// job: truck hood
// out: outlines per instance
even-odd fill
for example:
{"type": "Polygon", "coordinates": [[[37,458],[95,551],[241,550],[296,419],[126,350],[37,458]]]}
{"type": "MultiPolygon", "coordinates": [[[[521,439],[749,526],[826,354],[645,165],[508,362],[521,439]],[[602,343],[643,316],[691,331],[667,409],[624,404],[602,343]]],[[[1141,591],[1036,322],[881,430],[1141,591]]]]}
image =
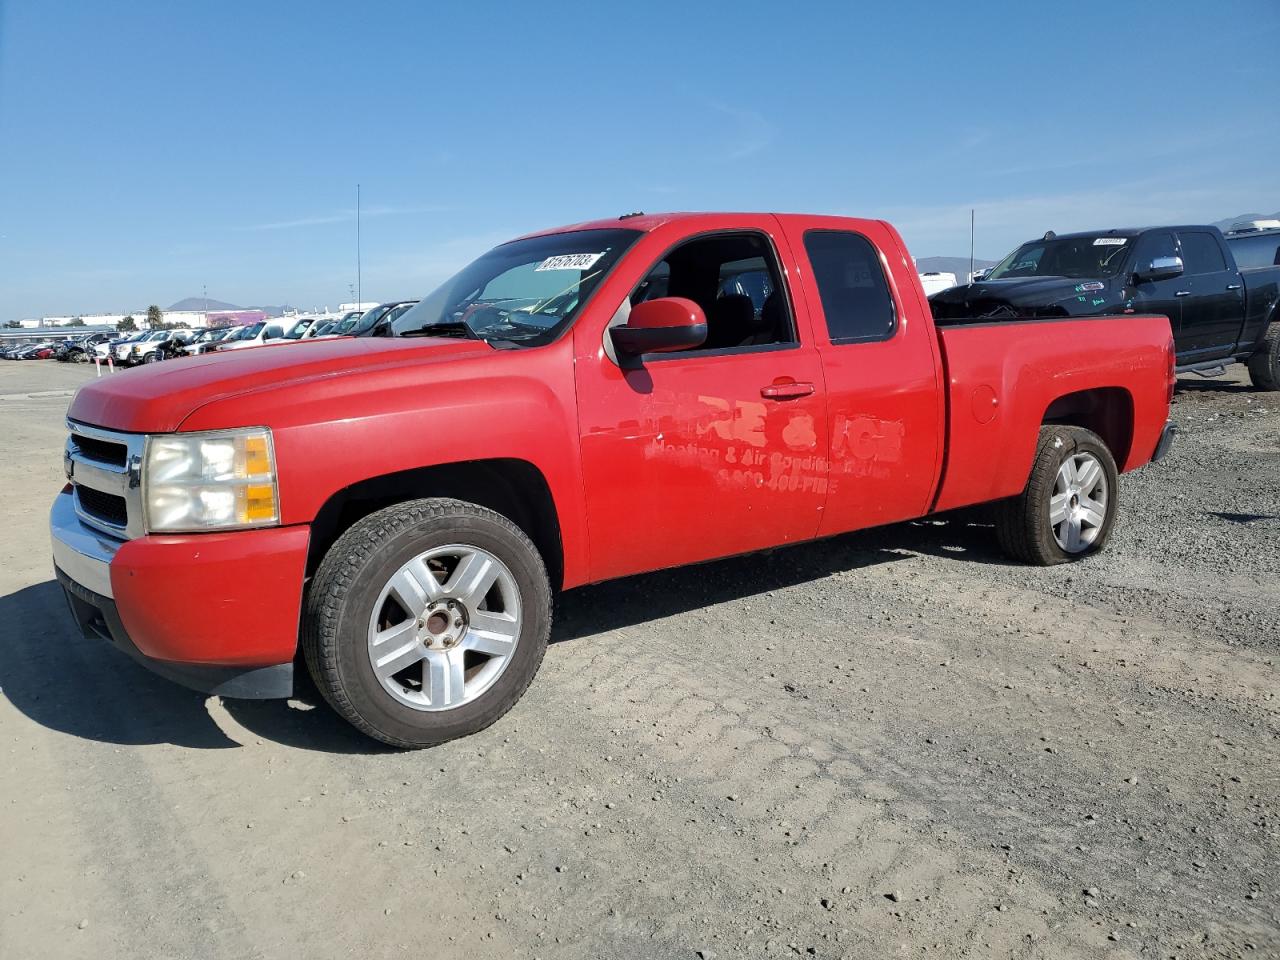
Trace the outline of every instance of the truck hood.
{"type": "Polygon", "coordinates": [[[273,388],[309,380],[360,375],[373,370],[427,363],[440,363],[459,358],[492,353],[494,349],[482,341],[435,338],[346,338],[281,344],[172,360],[107,375],[79,389],[70,406],[67,417],[82,423],[125,432],[173,432],[200,406],[250,392],[270,392],[273,388]]]}
{"type": "Polygon", "coordinates": [[[1027,316],[1050,316],[1083,315],[1105,311],[1111,308],[1119,288],[1114,281],[1060,277],[1027,277],[976,282],[947,289],[928,298],[936,319],[969,318],[1014,313],[1027,316]]]}

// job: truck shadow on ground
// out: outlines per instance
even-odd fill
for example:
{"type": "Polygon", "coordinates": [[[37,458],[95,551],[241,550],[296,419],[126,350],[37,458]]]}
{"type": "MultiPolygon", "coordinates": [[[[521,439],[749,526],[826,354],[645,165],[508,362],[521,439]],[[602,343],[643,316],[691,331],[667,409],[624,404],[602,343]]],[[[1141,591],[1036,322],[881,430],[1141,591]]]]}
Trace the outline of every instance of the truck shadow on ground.
{"type": "Polygon", "coordinates": [[[832,575],[905,559],[916,552],[967,562],[1006,565],[1009,561],[996,548],[993,530],[977,516],[956,514],[949,517],[894,525],[763,552],[625,578],[567,592],[558,601],[556,622],[551,635],[551,643],[568,641],[619,628],[689,612],[700,608],[821,580],[832,575]]]}
{"type": "MultiPolygon", "coordinates": [[[[293,747],[329,753],[376,754],[391,751],[357,733],[326,706],[299,663],[297,692],[291,701],[216,700],[156,676],[102,640],[83,638],[73,625],[60,587],[52,580],[0,597],[5,656],[0,658],[0,698],[43,727],[87,740],[124,745],[169,744],[198,749],[229,749],[254,737],[293,747]],[[233,722],[215,719],[224,712],[233,722]]],[[[622,579],[567,592],[560,600],[552,643],[573,641],[611,630],[903,559],[915,551],[978,563],[1004,563],[995,549],[989,529],[968,521],[952,520],[904,524],[771,551],[622,579]]]]}
{"type": "Polygon", "coordinates": [[[1176,393],[1190,393],[1263,394],[1249,383],[1241,383],[1229,379],[1207,378],[1181,378],[1176,381],[1176,393]]]}

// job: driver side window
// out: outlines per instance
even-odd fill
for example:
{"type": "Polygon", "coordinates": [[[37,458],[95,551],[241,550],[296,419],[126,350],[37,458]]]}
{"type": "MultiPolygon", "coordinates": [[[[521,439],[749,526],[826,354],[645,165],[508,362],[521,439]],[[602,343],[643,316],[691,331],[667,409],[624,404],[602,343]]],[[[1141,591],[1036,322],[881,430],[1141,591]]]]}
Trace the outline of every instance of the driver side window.
{"type": "Polygon", "coordinates": [[[1176,242],[1172,233],[1165,232],[1143,234],[1139,239],[1135,247],[1132,271],[1144,270],[1150,266],[1153,260],[1158,258],[1173,257],[1178,255],[1176,242]]]}
{"type": "Polygon", "coordinates": [[[673,358],[699,352],[741,350],[796,343],[795,330],[775,253],[766,236],[756,233],[710,235],[693,239],[676,247],[649,271],[630,296],[631,306],[660,297],[681,297],[692,300],[702,308],[707,320],[707,339],[701,347],[669,355],[673,358]]]}

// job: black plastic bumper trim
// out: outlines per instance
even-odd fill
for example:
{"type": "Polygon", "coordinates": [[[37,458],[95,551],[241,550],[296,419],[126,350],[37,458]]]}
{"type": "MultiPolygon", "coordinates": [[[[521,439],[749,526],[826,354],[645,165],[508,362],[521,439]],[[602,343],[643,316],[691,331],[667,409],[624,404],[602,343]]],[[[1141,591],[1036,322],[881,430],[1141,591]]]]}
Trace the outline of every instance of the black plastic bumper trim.
{"type": "Polygon", "coordinates": [[[171,662],[148,657],[136,647],[124,627],[113,599],[96,593],[81,585],[55,566],[55,574],[64,591],[73,617],[85,637],[105,640],[152,672],[180,685],[203,693],[241,699],[281,699],[293,696],[294,683],[292,662],[264,667],[235,667],[171,662]]]}
{"type": "Polygon", "coordinates": [[[1175,424],[1171,422],[1166,422],[1156,448],[1152,456],[1152,461],[1157,462],[1163,459],[1168,453],[1171,448],[1177,433],[1177,428],[1175,424]]]}

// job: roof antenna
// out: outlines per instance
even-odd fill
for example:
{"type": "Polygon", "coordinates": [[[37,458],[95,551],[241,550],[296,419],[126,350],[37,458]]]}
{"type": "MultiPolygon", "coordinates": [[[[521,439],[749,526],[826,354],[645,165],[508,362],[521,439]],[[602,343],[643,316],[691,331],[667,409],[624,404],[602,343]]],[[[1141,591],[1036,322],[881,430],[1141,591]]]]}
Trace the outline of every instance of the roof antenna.
{"type": "Polygon", "coordinates": [[[969,279],[971,283],[975,271],[974,246],[975,224],[975,210],[971,207],[970,252],[970,262],[969,279]]]}
{"type": "Polygon", "coordinates": [[[358,182],[357,187],[357,305],[356,309],[361,309],[362,302],[362,282],[361,259],[361,232],[360,234],[361,223],[360,184],[358,182]]]}

